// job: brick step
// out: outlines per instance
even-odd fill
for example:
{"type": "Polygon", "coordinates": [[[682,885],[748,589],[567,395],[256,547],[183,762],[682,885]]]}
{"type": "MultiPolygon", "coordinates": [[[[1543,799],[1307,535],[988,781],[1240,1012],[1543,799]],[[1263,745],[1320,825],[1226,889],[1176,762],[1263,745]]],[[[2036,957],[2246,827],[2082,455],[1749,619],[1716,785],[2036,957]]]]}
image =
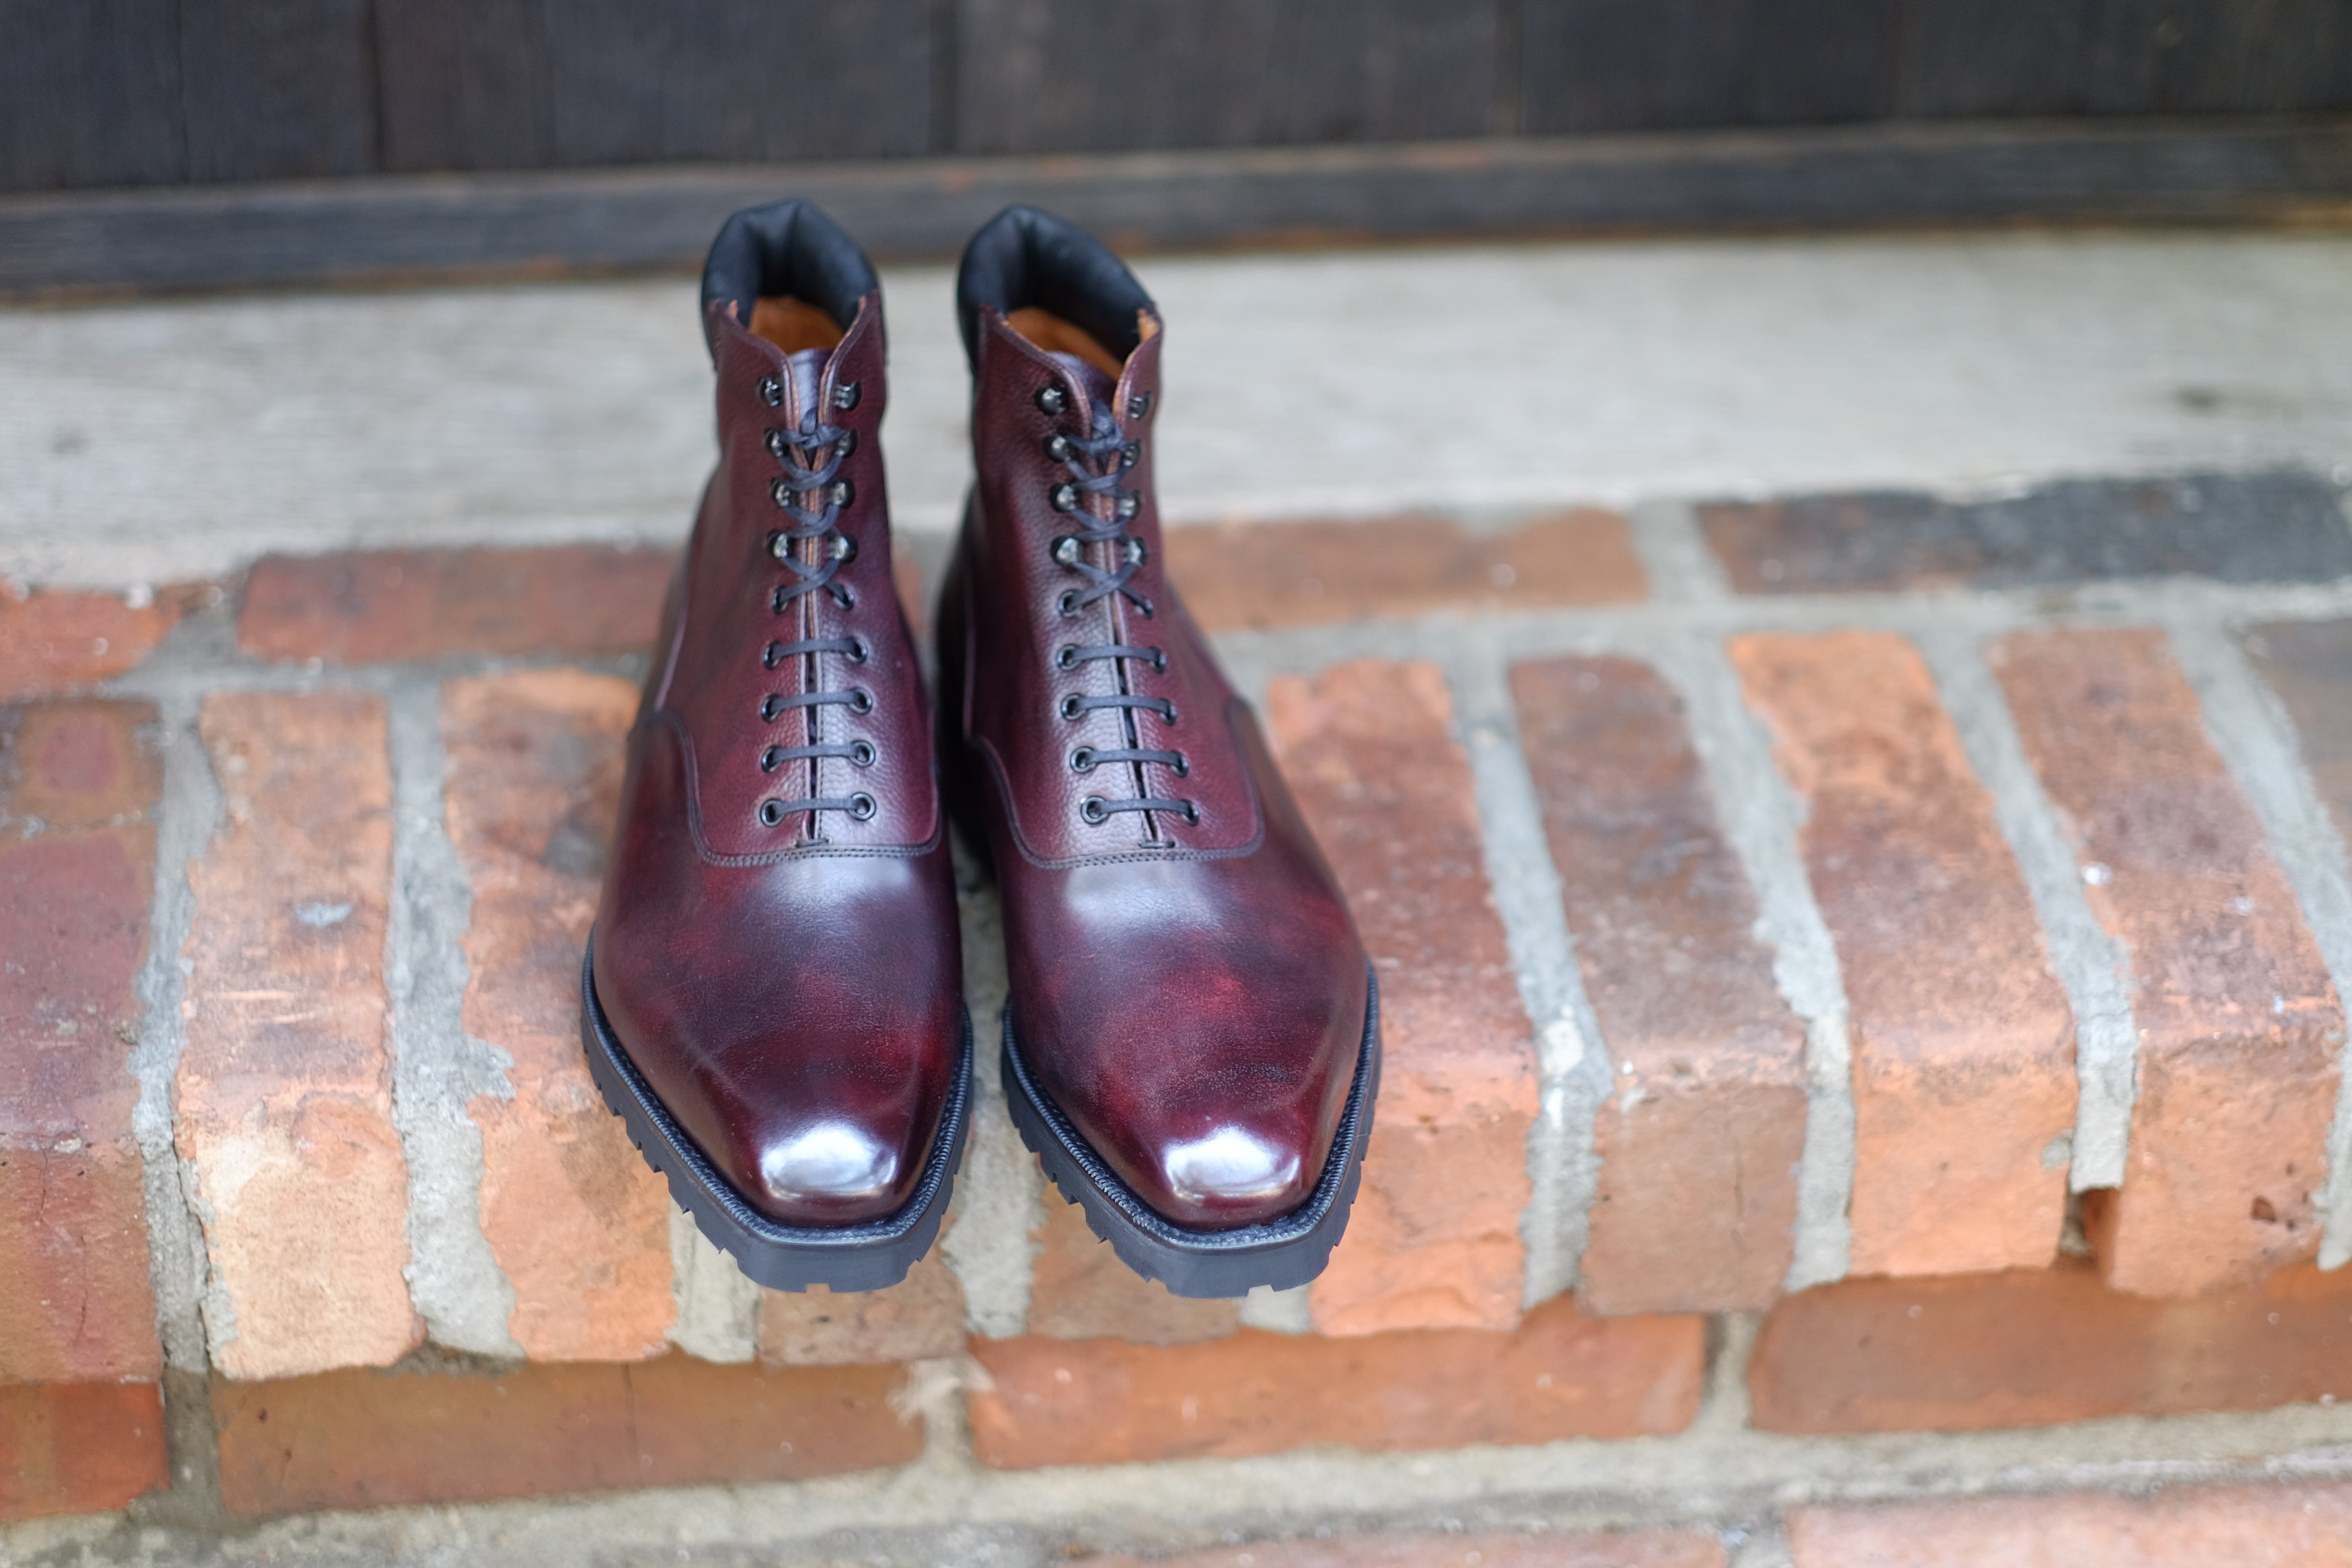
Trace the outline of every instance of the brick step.
{"type": "MultiPolygon", "coordinates": [[[[903,1286],[859,1297],[761,1292],[691,1231],[598,1101],[577,1050],[574,989],[665,556],[583,546],[268,560],[236,583],[119,598],[36,592],[0,609],[0,1517],[113,1508],[164,1480],[162,1367],[199,1374],[223,1505],[242,1515],[698,1480],[786,1480],[912,1462],[943,1387],[983,1468],[1666,1437],[1692,1427],[1711,1379],[1745,1384],[1740,1419],[1768,1434],[1943,1432],[2334,1402],[2352,1321],[2351,1225],[2329,1171],[2352,949],[2352,531],[2318,481],[2286,475],[2059,488],[2015,504],[2056,546],[1997,514],[1894,498],[1471,521],[1435,517],[1172,531],[1171,558],[1268,730],[1381,966],[1390,1059],[1361,1200],[1329,1271],[1300,1292],[1183,1302],[1121,1268],[1021,1153],[990,1088],[947,1239],[903,1286]],[[1836,565],[1859,517],[1876,531],[1870,572],[1836,565]],[[1659,575],[1655,564],[1713,559],[1722,583],[1659,575]]],[[[975,1017],[1002,1005],[989,889],[967,896],[975,1017]]],[[[939,558],[918,538],[900,561],[913,608],[939,558]]]]}

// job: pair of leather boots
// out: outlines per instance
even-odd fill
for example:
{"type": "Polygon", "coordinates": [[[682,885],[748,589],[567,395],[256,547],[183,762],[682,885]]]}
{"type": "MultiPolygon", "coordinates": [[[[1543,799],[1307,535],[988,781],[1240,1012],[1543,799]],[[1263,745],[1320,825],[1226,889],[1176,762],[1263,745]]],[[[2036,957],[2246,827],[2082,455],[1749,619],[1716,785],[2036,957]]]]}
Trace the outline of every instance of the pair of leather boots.
{"type": "Polygon", "coordinates": [[[1002,1036],[1003,1087],[1020,1133],[1063,1193],[1133,1268],[1182,1296],[1223,1297],[1301,1284],[1320,1271],[1347,1219],[1369,1131],[1380,1065],[1376,985],[1343,900],[1258,732],[1163,574],[1152,479],[1163,335],[1158,310],[1127,267],[1087,233],[1036,209],[1011,207],[975,234],[961,260],[956,306],[971,374],[975,479],[937,611],[937,725],[894,583],[879,429],[887,399],[882,294],[864,251],[814,205],[790,200],[734,215],[713,243],[702,281],[703,326],[715,367],[719,458],[671,588],[630,749],[617,829],[583,977],[583,1041],[604,1096],[706,1235],[766,1286],[866,1290],[898,1281],[937,1237],[971,1118],[972,1051],[948,826],[952,811],[1001,888],[1010,987],[1002,1036]]]}

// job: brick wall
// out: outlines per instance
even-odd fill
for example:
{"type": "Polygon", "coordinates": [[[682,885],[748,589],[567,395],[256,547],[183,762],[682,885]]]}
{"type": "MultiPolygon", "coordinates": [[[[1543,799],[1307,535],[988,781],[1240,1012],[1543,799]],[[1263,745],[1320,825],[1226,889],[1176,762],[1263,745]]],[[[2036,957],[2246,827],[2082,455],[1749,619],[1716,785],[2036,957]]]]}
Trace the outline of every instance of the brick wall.
{"type": "MultiPolygon", "coordinates": [[[[1917,1441],[2108,1417],[2305,1408],[2312,1434],[2352,1441],[2334,1400],[2352,1389],[2352,1188],[2336,1130],[2352,927],[2352,529],[2326,484],[2289,473],[2053,489],[1983,506],[1874,495],[1477,520],[1433,516],[1174,531],[1172,566],[1246,689],[1347,889],[1382,978],[1390,1064],[1361,1201],[1328,1273],[1302,1291],[1183,1302],[1118,1267],[1019,1152],[987,1062],[973,1144],[946,1241],[903,1285],[865,1296],[762,1292],[682,1223],[592,1089],[576,1046],[575,981],[666,557],[580,547],[264,560],[237,581],[121,599],[37,591],[0,602],[0,1276],[26,1286],[0,1296],[0,1518],[107,1510],[175,1483],[232,1516],[947,1466],[959,1476],[1289,1454],[1574,1447],[1589,1465],[1702,1464],[1725,1443],[1917,1441]]],[[[1801,1563],[1862,1563],[1906,1516],[1822,1508],[1785,1522],[1801,1563]]],[[[1724,1562],[1719,1542],[1659,1535],[1571,1557],[1493,1537],[1483,1562],[1724,1562]]],[[[991,889],[967,876],[974,1015],[1002,1004],[991,889]]],[[[912,537],[904,585],[919,614],[940,542],[912,537]]]]}

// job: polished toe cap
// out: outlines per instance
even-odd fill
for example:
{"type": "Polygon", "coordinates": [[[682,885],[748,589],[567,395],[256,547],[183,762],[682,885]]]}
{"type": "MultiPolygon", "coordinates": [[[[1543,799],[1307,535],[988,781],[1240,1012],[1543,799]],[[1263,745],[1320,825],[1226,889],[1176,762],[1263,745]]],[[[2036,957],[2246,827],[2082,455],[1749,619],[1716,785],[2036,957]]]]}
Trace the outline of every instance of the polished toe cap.
{"type": "Polygon", "coordinates": [[[789,1212],[835,1211],[891,1205],[907,1163],[899,1151],[880,1140],[867,1128],[845,1121],[824,1121],[773,1138],[759,1150],[755,1163],[759,1190],[771,1204],[789,1212]]]}

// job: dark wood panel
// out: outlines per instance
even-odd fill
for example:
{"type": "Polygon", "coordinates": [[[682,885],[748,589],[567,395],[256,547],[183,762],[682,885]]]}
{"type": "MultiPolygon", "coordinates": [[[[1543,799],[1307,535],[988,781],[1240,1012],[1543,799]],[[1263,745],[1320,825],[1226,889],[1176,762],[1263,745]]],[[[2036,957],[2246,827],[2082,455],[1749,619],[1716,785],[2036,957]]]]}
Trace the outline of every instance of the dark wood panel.
{"type": "Polygon", "coordinates": [[[187,145],[180,134],[180,39],[173,23],[176,0],[0,0],[0,190],[41,191],[78,185],[139,185],[164,184],[187,178],[187,145]]]}
{"type": "Polygon", "coordinates": [[[2160,108],[2168,112],[2237,112],[2309,111],[2352,108],[2352,5],[2344,0],[2200,0],[2193,5],[2176,2],[2179,41],[2165,53],[2160,108]]]}
{"type": "Polygon", "coordinates": [[[1169,148],[1443,138],[1483,134],[1492,121],[1500,0],[959,0],[957,15],[956,146],[973,153],[1169,148]]]}
{"type": "Polygon", "coordinates": [[[1477,235],[1597,234],[1986,223],[2246,223],[2305,221],[2352,212],[2352,120],[2305,124],[2206,122],[1910,126],[1043,158],[376,179],[331,184],[0,199],[0,295],[319,284],[694,268],[726,213],[791,192],[819,200],[882,258],[945,258],[1005,202],[1029,200],[1064,213],[1128,249],[1477,235]]]}
{"type": "Polygon", "coordinates": [[[1882,118],[1894,108],[1903,17],[1896,0],[1525,0],[1520,92],[1521,123],[1531,133],[1549,133],[1717,126],[1810,124],[1882,118]]]}
{"type": "Polygon", "coordinates": [[[179,0],[181,67],[189,178],[199,183],[360,174],[373,167],[376,116],[373,65],[368,0],[179,0]]]}
{"type": "Polygon", "coordinates": [[[547,30],[551,163],[587,165],[653,161],[886,156],[921,153],[930,146],[931,35],[928,0],[867,0],[846,7],[817,0],[678,0],[655,6],[630,0],[549,0],[547,30]]]}
{"type": "Polygon", "coordinates": [[[380,96],[380,156],[383,168],[397,171],[532,168],[548,163],[550,141],[545,0],[373,0],[380,96]]]}

